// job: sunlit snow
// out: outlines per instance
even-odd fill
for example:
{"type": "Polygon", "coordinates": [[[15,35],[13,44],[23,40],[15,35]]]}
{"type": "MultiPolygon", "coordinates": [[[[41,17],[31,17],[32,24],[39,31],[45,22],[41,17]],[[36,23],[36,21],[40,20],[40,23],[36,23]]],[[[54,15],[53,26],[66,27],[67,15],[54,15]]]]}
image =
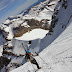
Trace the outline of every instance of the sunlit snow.
{"type": "Polygon", "coordinates": [[[41,39],[45,37],[45,36],[48,32],[48,30],[38,29],[33,29],[33,30],[24,34],[20,37],[16,37],[15,39],[22,40],[28,40],[41,39]]]}

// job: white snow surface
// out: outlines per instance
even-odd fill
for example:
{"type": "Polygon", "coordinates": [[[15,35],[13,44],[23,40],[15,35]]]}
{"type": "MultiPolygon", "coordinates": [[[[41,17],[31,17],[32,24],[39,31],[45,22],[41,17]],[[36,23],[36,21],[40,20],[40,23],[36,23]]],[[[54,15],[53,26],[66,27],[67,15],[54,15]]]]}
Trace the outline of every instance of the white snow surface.
{"type": "MultiPolygon", "coordinates": [[[[43,68],[37,71],[38,72],[72,72],[72,44],[71,46],[72,42],[72,18],[69,23],[69,25],[63,33],[52,43],[42,51],[39,55],[40,57],[36,57],[36,59],[41,67],[43,68]],[[45,63],[45,62],[49,64],[47,66],[45,63]],[[43,58],[41,60],[40,56],[41,57],[43,58]],[[46,62],[43,61],[44,59],[45,61],[46,62]]],[[[9,71],[12,72],[28,72],[29,69],[30,71],[31,72],[35,71],[34,70],[31,63],[29,62],[26,63],[22,66],[18,68],[13,70],[14,71],[9,71]]],[[[37,66],[33,65],[35,69],[37,68],[35,67],[37,66]]]]}
{"type": "Polygon", "coordinates": [[[37,39],[41,39],[45,37],[45,36],[48,32],[48,30],[38,29],[33,29],[33,30],[24,34],[20,37],[16,37],[15,39],[22,40],[26,40],[27,41],[37,39]]]}
{"type": "MultiPolygon", "coordinates": [[[[46,37],[42,39],[40,45],[38,45],[39,50],[41,50],[41,47],[45,47],[44,50],[42,50],[39,54],[39,56],[35,57],[37,61],[42,68],[40,70],[36,71],[37,72],[72,72],[72,7],[71,9],[72,5],[71,2],[72,2],[71,0],[67,0],[68,2],[68,6],[66,10],[65,9],[61,7],[61,8],[57,16],[59,19],[57,24],[55,28],[54,27],[54,31],[51,36],[46,36],[46,37]],[[50,45],[49,42],[53,41],[51,40],[54,40],[50,45]],[[46,45],[48,44],[48,46],[44,46],[46,45]],[[64,26],[62,29],[63,24],[64,26]],[[66,26],[66,30],[65,28],[66,26]]],[[[34,71],[38,69],[37,68],[34,64],[33,66],[30,62],[28,62],[18,68],[11,71],[9,72],[36,72],[34,71]]],[[[31,47],[36,45],[33,44],[36,44],[37,41],[33,42],[35,43],[31,43],[34,45],[31,45],[31,47]]]]}
{"type": "Polygon", "coordinates": [[[2,44],[0,47],[0,56],[2,56],[3,48],[2,44]]]}

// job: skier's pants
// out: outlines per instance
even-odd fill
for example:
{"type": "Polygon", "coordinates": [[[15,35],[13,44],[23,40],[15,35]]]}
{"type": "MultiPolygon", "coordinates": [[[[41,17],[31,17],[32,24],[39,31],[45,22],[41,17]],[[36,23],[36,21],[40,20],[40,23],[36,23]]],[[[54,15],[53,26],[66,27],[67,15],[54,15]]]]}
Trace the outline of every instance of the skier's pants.
{"type": "Polygon", "coordinates": [[[36,65],[39,70],[39,66],[36,60],[34,59],[30,62],[36,65]]]}

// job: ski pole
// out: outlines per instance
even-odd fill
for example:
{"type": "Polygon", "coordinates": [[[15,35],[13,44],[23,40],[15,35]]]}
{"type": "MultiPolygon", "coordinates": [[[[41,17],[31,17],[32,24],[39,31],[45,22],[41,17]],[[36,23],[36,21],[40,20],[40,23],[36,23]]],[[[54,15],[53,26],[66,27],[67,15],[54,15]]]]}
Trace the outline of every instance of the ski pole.
{"type": "Polygon", "coordinates": [[[49,64],[45,62],[46,61],[42,59],[37,52],[35,52],[41,59],[42,60],[47,64],[47,65],[49,64]]]}
{"type": "Polygon", "coordinates": [[[24,47],[25,52],[27,52],[23,44],[22,42],[23,49],[24,47]]]}

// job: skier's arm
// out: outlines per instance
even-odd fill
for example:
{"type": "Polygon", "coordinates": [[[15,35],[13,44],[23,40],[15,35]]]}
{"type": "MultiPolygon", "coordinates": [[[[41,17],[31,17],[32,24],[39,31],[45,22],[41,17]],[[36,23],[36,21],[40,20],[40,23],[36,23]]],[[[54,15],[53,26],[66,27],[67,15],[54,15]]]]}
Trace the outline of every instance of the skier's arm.
{"type": "Polygon", "coordinates": [[[31,56],[39,56],[37,55],[31,54],[33,55],[31,56]]]}

